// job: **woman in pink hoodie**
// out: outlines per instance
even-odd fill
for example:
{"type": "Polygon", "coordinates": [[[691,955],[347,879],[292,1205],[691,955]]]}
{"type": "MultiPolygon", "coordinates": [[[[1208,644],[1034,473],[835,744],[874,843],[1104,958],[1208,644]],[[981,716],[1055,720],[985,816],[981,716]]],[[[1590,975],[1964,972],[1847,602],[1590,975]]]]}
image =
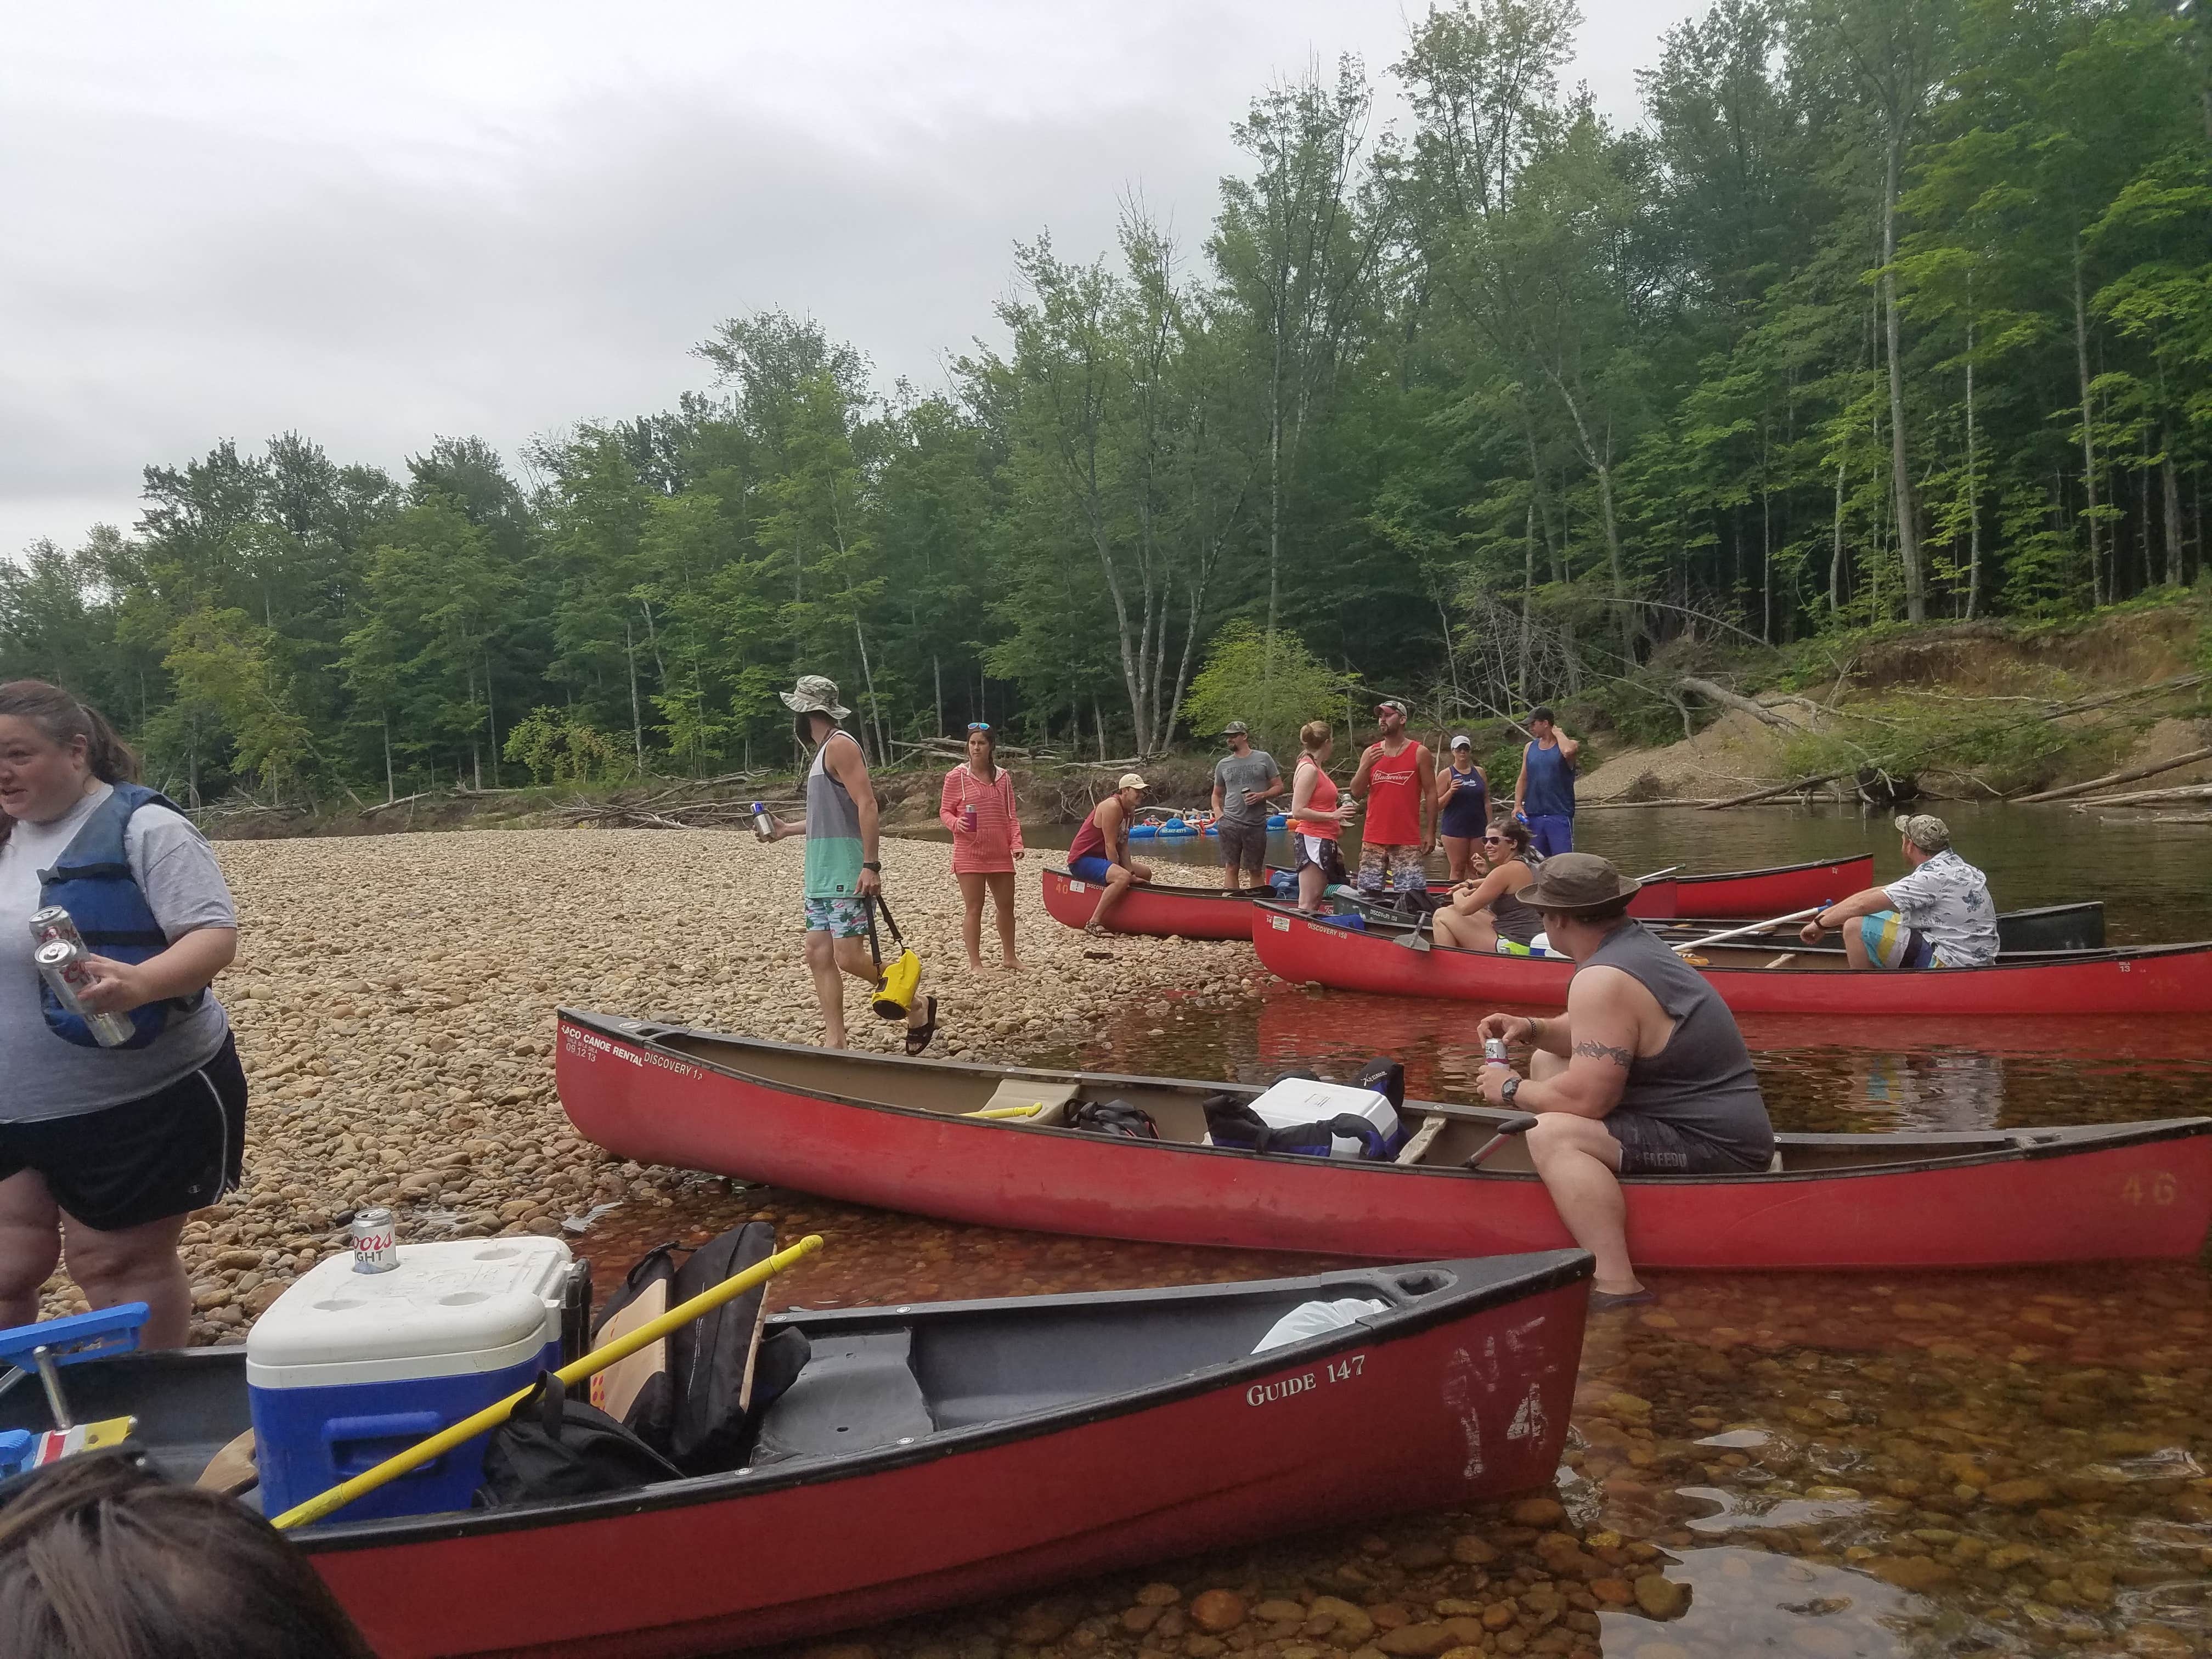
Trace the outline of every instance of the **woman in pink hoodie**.
{"type": "Polygon", "coordinates": [[[948,771],[942,789],[939,816],[953,836],[953,868],[962,890],[964,904],[963,934],[970,969],[981,969],[981,909],[987,888],[994,901],[1004,968],[1018,969],[1014,936],[1013,865],[1024,853],[1010,773],[996,766],[994,739],[988,722],[970,722],[967,739],[968,760],[948,771]]]}

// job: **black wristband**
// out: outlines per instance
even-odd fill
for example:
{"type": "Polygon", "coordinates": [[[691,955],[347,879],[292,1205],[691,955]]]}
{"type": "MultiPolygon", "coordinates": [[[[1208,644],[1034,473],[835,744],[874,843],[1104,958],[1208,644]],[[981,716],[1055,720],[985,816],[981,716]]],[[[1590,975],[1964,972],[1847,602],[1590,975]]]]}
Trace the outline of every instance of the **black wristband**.
{"type": "Polygon", "coordinates": [[[875,861],[863,861],[861,867],[865,870],[874,872],[880,874],[882,867],[880,862],[875,861]]]}

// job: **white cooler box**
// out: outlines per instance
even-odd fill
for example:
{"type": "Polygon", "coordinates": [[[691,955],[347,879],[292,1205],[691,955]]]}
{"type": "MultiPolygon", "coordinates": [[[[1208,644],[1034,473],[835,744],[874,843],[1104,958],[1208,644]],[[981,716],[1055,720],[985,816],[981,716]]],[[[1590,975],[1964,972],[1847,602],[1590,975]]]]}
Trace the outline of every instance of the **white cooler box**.
{"type": "MultiPolygon", "coordinates": [[[[1271,1128],[1324,1122],[1341,1114],[1354,1114],[1372,1123],[1394,1151],[1406,1139],[1397,1113],[1383,1093],[1358,1087],[1305,1079],[1286,1079],[1273,1085],[1248,1104],[1271,1128]]],[[[1349,1137],[1332,1136],[1331,1156],[1336,1159],[1362,1159],[1363,1144],[1349,1137]]]]}
{"type": "MultiPolygon", "coordinates": [[[[399,1245],[399,1266],[376,1274],[355,1273],[350,1252],[328,1257],[289,1286],[249,1331],[246,1366],[264,1510],[271,1516],[311,1498],[524,1387],[561,1362],[562,1309],[571,1255],[562,1240],[524,1237],[399,1245]]],[[[467,1509],[480,1479],[487,1435],[470,1441],[349,1505],[333,1518],[338,1522],[467,1509]]]]}

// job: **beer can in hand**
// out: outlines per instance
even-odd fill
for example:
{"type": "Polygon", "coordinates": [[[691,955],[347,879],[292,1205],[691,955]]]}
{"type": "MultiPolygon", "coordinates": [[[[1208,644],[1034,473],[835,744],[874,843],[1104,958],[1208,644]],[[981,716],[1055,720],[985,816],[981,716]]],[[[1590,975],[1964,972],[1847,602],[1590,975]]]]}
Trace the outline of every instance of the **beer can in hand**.
{"type": "Polygon", "coordinates": [[[775,838],[775,823],[766,809],[763,802],[757,800],[750,804],[754,830],[757,840],[767,843],[775,838]]]}
{"type": "Polygon", "coordinates": [[[354,1250],[354,1272],[374,1274],[395,1269],[400,1265],[396,1243],[396,1220],[392,1211],[386,1206],[376,1206],[356,1210],[349,1226],[354,1250]]]}
{"type": "Polygon", "coordinates": [[[1486,1064],[1509,1064],[1509,1045],[1504,1039],[1493,1037],[1486,1040],[1484,1045],[1484,1060],[1486,1064]]]}
{"type": "Polygon", "coordinates": [[[117,1048],[129,1042],[136,1033],[131,1021],[118,1014],[91,1012],[84,1007],[79,998],[79,988],[90,983],[92,975],[84,964],[88,953],[82,941],[57,937],[37,947],[33,959],[40,975],[64,1010],[83,1021],[97,1042],[104,1047],[117,1048]]]}

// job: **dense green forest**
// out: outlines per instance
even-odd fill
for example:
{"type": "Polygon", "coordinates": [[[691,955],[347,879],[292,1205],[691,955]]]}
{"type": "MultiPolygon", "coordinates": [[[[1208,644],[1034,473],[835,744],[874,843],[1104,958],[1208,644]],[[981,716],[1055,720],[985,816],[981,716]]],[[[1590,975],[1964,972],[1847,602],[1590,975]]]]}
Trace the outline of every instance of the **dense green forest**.
{"type": "Polygon", "coordinates": [[[955,360],[948,392],[880,392],[865,358],[796,308],[724,321],[697,349],[700,387],[672,410],[576,429],[508,465],[478,440],[436,437],[397,477],[335,459],[299,434],[148,469],[138,525],[0,564],[0,674],[54,677],[116,714],[175,790],[301,796],[788,763],[793,740],[774,690],[803,670],[838,679],[872,753],[985,716],[1035,745],[1119,756],[1163,749],[1212,650],[1307,687],[1351,675],[1455,719],[1544,697],[1664,701],[1667,666],[1718,641],[1776,643],[1895,621],[2065,614],[2192,580],[2203,568],[2202,482],[2212,441],[2212,40],[2185,0],[1728,0],[1668,36],[1634,128],[1615,125],[1562,79],[1582,22],[1572,0],[1466,0],[1420,18],[1387,76],[1404,119],[1382,123],[1369,70],[1352,62],[1267,88],[1233,130],[1243,157],[1201,245],[1180,246],[1133,200],[1110,255],[1073,259],[1044,234],[1017,250],[993,345],[955,360]]]}

